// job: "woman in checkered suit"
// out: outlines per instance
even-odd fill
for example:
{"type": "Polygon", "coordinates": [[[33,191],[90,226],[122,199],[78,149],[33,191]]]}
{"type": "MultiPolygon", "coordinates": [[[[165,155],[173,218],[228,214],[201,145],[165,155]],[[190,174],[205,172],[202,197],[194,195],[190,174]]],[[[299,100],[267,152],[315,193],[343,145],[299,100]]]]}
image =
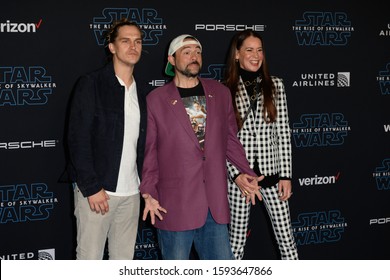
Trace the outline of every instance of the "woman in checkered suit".
{"type": "MultiPolygon", "coordinates": [[[[284,85],[282,79],[269,75],[263,48],[263,41],[260,35],[250,30],[238,32],[233,38],[228,55],[224,82],[230,89],[239,129],[238,136],[246,151],[249,164],[257,174],[266,176],[260,183],[262,199],[269,215],[280,253],[282,259],[298,259],[298,254],[292,231],[288,200],[292,194],[291,179],[292,175],[291,144],[287,103],[284,85]]],[[[235,167],[228,163],[229,179],[229,199],[231,211],[230,238],[233,252],[237,260],[243,258],[250,213],[251,204],[247,203],[247,194],[242,193],[233,180],[240,174],[235,167]]]]}

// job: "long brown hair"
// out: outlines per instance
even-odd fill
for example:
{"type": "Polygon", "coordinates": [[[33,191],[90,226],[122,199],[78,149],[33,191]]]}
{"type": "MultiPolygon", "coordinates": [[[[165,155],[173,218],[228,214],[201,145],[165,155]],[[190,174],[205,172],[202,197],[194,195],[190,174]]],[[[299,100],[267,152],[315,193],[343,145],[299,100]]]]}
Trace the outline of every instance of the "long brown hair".
{"type": "Polygon", "coordinates": [[[240,49],[243,43],[247,38],[252,36],[258,38],[262,42],[263,46],[263,53],[264,57],[262,63],[262,65],[259,71],[262,78],[262,89],[261,89],[263,96],[264,118],[266,122],[275,122],[277,115],[277,110],[275,104],[274,99],[276,95],[276,91],[275,86],[268,71],[268,67],[266,61],[264,49],[264,44],[263,40],[261,36],[255,32],[251,30],[243,30],[245,31],[238,32],[232,39],[228,53],[227,58],[226,68],[224,74],[224,83],[230,90],[232,96],[234,111],[235,111],[237,123],[240,129],[242,126],[242,120],[238,111],[235,100],[236,94],[238,89],[239,77],[239,62],[235,59],[236,51],[240,49]],[[268,114],[268,118],[266,118],[266,113],[268,114]]]}

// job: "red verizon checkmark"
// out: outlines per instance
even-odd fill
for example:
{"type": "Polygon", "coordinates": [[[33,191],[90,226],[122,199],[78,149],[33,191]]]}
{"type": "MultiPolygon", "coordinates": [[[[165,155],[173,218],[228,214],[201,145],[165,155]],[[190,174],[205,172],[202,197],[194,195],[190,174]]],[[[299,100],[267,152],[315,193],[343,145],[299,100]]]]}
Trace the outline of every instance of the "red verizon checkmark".
{"type": "Polygon", "coordinates": [[[35,24],[37,29],[39,29],[42,23],[42,19],[40,19],[38,23],[35,24]]]}
{"type": "Polygon", "coordinates": [[[337,181],[340,175],[340,173],[339,171],[335,177],[336,181],[337,181]]]}

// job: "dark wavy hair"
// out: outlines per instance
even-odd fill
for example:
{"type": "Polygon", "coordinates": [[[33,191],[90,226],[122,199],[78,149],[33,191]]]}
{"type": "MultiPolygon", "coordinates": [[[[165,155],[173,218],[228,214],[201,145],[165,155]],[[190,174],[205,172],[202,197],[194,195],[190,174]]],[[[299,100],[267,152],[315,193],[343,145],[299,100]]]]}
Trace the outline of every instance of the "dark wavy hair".
{"type": "Polygon", "coordinates": [[[126,26],[133,26],[137,28],[141,34],[141,38],[143,39],[144,34],[140,27],[136,22],[130,21],[126,18],[120,18],[122,19],[116,21],[112,24],[110,29],[107,30],[105,34],[107,54],[108,54],[110,58],[112,55],[110,51],[108,50],[108,46],[110,43],[114,43],[118,35],[118,32],[121,27],[126,26]]]}
{"type": "Polygon", "coordinates": [[[223,82],[230,90],[232,97],[237,123],[240,129],[242,126],[242,120],[236,106],[235,97],[238,91],[239,75],[239,63],[235,58],[237,49],[240,50],[244,41],[249,37],[257,37],[262,43],[264,57],[262,63],[262,65],[259,71],[262,78],[262,86],[261,90],[263,96],[264,118],[266,122],[275,122],[277,115],[277,111],[274,100],[276,96],[276,89],[269,73],[264,50],[264,42],[261,36],[257,33],[251,30],[245,30],[239,32],[232,38],[227,56],[223,82]],[[265,117],[268,112],[268,118],[265,117]]]}

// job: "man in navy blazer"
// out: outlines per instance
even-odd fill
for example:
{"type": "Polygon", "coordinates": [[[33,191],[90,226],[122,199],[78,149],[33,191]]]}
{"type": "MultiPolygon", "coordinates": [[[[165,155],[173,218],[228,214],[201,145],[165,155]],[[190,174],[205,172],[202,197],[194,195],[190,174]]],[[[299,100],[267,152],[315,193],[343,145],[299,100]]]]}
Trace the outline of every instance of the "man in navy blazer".
{"type": "Polygon", "coordinates": [[[106,241],[108,238],[108,256],[110,260],[133,259],[135,247],[140,211],[140,203],[139,184],[143,160],[146,129],[146,109],[145,92],[136,81],[134,75],[134,68],[141,58],[142,48],[142,31],[137,24],[124,19],[114,23],[107,37],[110,62],[100,69],[82,76],[78,81],[75,88],[70,111],[68,139],[70,161],[68,166],[71,180],[74,184],[75,211],[77,230],[77,238],[76,259],[103,259],[106,241]]]}
{"type": "Polygon", "coordinates": [[[158,239],[163,259],[188,259],[193,243],[200,259],[234,259],[229,242],[228,227],[230,220],[229,205],[227,195],[227,174],[226,161],[231,162],[241,173],[237,175],[235,180],[249,203],[256,195],[261,199],[257,183],[260,179],[250,168],[243,148],[237,137],[237,128],[229,89],[217,81],[197,77],[202,65],[201,44],[195,37],[185,34],[172,39],[168,53],[168,61],[165,73],[174,77],[172,81],[161,87],[154,89],[147,97],[147,130],[144,162],[140,192],[145,200],[144,221],[149,213],[153,224],[157,229],[158,239]]]}

